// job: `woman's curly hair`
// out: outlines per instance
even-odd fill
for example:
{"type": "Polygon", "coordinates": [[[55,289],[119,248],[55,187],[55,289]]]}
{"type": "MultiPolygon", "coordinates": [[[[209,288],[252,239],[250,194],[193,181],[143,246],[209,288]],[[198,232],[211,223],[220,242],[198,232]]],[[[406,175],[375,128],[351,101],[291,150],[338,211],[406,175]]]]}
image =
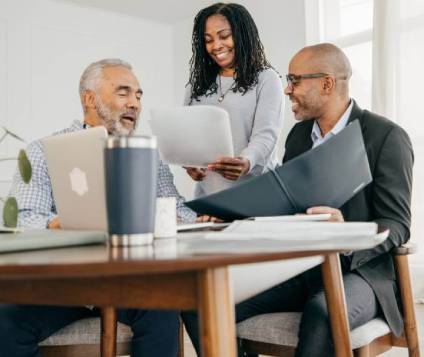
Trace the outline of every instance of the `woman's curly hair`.
{"type": "Polygon", "coordinates": [[[198,100],[199,96],[212,94],[217,92],[216,78],[221,68],[216,63],[206,51],[205,38],[205,25],[207,20],[210,16],[219,14],[224,16],[230,24],[234,43],[235,57],[235,84],[233,90],[235,92],[239,91],[243,94],[258,83],[258,77],[260,72],[265,69],[271,67],[265,56],[264,49],[259,37],[259,34],[255,22],[244,6],[233,3],[217,3],[201,10],[195,17],[192,38],[192,57],[190,61],[190,72],[189,83],[191,86],[191,98],[198,100]]]}

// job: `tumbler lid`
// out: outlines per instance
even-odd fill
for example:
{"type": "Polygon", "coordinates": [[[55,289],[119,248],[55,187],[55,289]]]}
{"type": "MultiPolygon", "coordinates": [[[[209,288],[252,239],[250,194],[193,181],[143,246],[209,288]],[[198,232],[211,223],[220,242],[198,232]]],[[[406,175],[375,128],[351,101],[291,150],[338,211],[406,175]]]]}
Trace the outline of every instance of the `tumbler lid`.
{"type": "Polygon", "coordinates": [[[155,136],[109,136],[105,141],[105,148],[109,149],[118,148],[142,148],[157,149],[157,140],[155,136]]]}

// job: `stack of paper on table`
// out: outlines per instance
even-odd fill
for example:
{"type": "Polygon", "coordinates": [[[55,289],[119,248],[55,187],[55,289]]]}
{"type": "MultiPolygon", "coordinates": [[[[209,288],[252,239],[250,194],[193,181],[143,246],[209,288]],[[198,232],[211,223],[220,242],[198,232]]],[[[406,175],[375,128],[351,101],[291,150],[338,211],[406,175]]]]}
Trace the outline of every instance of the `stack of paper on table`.
{"type": "Polygon", "coordinates": [[[233,222],[228,228],[220,232],[193,233],[180,235],[180,249],[191,253],[205,254],[210,253],[235,253],[287,251],[320,250],[327,250],[336,249],[349,251],[371,248],[383,242],[388,236],[388,231],[378,233],[378,224],[371,222],[345,222],[341,223],[331,222],[283,222],[276,220],[257,221],[246,220],[233,222]]]}

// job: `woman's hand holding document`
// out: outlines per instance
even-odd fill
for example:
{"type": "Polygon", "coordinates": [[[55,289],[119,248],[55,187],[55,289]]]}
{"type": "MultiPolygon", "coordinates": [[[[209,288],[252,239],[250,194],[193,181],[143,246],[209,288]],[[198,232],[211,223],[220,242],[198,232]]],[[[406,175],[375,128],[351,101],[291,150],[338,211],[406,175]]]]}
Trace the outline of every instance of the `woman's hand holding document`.
{"type": "Polygon", "coordinates": [[[157,136],[158,147],[162,160],[169,164],[183,166],[192,179],[205,186],[206,191],[195,195],[198,196],[211,193],[230,187],[237,180],[249,173],[251,166],[249,158],[234,155],[234,147],[229,115],[226,110],[213,106],[203,105],[201,106],[190,106],[171,109],[159,109],[151,111],[152,119],[150,123],[153,134],[157,136]]]}

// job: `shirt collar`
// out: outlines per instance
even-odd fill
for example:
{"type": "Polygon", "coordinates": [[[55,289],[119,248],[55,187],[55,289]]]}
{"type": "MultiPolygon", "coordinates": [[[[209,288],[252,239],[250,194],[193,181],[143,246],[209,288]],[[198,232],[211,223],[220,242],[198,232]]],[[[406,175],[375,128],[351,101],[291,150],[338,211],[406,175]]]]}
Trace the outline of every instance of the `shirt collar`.
{"type": "Polygon", "coordinates": [[[92,126],[83,122],[82,122],[78,120],[74,120],[71,124],[70,128],[74,130],[80,130],[85,129],[92,128],[92,126]]]}
{"type": "Polygon", "coordinates": [[[346,127],[351,113],[353,108],[353,100],[350,100],[350,104],[346,110],[342,115],[330,132],[329,132],[323,137],[319,126],[317,121],[315,120],[312,128],[311,137],[314,147],[322,143],[331,137],[337,134],[346,127]]]}
{"type": "Polygon", "coordinates": [[[78,120],[74,120],[71,124],[70,127],[71,129],[76,130],[82,130],[83,128],[83,122],[82,122],[78,120]]]}

